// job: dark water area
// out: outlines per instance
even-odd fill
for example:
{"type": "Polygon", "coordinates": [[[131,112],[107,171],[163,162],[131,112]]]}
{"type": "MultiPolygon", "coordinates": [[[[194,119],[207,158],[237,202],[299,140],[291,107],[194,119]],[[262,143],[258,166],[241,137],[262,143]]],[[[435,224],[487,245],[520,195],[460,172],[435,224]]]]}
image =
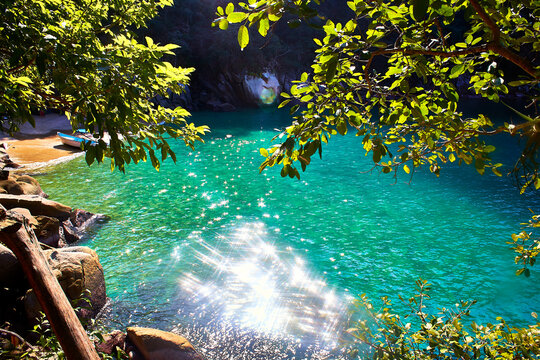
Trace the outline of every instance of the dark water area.
{"type": "MultiPolygon", "coordinates": [[[[520,196],[509,177],[479,176],[474,167],[445,166],[439,178],[421,169],[412,180],[404,173],[395,181],[391,176],[366,172],[372,167],[358,138],[353,136],[335,137],[323,151],[323,160],[314,159],[300,180],[280,178],[279,169],[268,169],[259,175],[260,147],[267,147],[277,128],[285,126],[290,120],[287,112],[265,109],[222,114],[194,113],[193,121],[211,125],[212,133],[193,152],[178,141],[176,145],[177,165],[167,160],[157,173],[148,163],[128,167],[126,174],[111,173],[108,166],[87,167],[82,158],[59,166],[38,179],[51,198],[73,206],[110,215],[113,220],[96,230],[84,244],[96,250],[104,267],[111,307],[106,319],[112,324],[149,326],[183,333],[211,359],[334,359],[344,357],[340,351],[353,299],[364,293],[374,300],[386,295],[398,303],[398,295],[412,296],[415,279],[422,278],[433,284],[431,308],[450,307],[460,300],[479,300],[471,312],[471,321],[493,323],[498,315],[516,327],[534,323],[530,313],[540,308],[540,282],[536,270],[528,278],[515,276],[514,256],[506,242],[530,216],[529,209],[540,210],[540,199],[533,193],[520,196]]],[[[508,169],[519,148],[515,141],[499,137],[494,157],[508,169]]],[[[493,113],[499,122],[512,114],[498,110],[493,113]]]]}

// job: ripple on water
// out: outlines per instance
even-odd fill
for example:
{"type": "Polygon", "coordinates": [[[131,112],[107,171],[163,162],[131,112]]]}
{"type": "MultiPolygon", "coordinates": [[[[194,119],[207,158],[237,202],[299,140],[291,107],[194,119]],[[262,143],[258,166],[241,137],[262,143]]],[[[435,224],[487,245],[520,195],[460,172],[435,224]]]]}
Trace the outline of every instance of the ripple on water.
{"type": "MultiPolygon", "coordinates": [[[[164,162],[158,174],[147,163],[129,167],[126,174],[110,173],[108,167],[86,167],[82,159],[63,164],[39,178],[45,191],[54,199],[76,207],[111,215],[112,220],[99,229],[88,244],[97,250],[106,273],[107,290],[114,303],[109,321],[178,330],[204,349],[209,359],[249,359],[338,358],[342,356],[333,346],[347,327],[347,311],[351,298],[365,293],[372,299],[387,295],[396,303],[398,293],[408,298],[418,277],[433,283],[432,308],[453,306],[459,300],[479,299],[472,311],[473,320],[483,322],[492,321],[501,314],[512,325],[523,325],[531,322],[530,312],[540,310],[540,282],[535,271],[529,279],[514,276],[513,256],[505,241],[529,216],[528,208],[540,209],[538,196],[518,196],[508,179],[477,175],[472,168],[446,167],[438,178],[419,170],[410,186],[407,178],[395,181],[388,177],[359,173],[370,169],[361,145],[354,136],[339,138],[324,150],[324,162],[314,158],[302,180],[281,179],[278,169],[269,169],[258,175],[258,151],[275,133],[259,129],[266,123],[272,129],[285,121],[279,113],[246,112],[222,115],[221,119],[231,126],[224,131],[214,127],[212,136],[194,152],[175,143],[179,164],[164,162]],[[65,184],[78,184],[70,192],[65,192],[65,184]],[[239,121],[246,126],[235,129],[239,121]]],[[[206,121],[205,114],[197,114],[196,121],[206,121]]],[[[503,144],[505,151],[499,157],[509,155],[508,144],[503,144]]]]}

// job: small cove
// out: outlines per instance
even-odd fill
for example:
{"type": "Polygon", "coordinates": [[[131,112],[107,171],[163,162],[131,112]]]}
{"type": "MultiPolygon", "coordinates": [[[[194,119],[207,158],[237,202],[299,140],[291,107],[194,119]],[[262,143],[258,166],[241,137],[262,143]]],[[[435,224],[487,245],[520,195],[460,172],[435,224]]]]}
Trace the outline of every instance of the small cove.
{"type": "MultiPolygon", "coordinates": [[[[166,161],[158,173],[147,163],[128,167],[126,174],[111,173],[108,165],[87,167],[82,158],[57,166],[37,179],[53,199],[72,206],[111,215],[111,221],[98,229],[83,244],[97,250],[105,270],[108,294],[112,301],[111,323],[135,324],[168,330],[175,329],[206,350],[209,359],[223,359],[219,354],[231,354],[231,359],[279,359],[340,357],[332,349],[339,341],[339,334],[346,328],[347,310],[352,299],[363,293],[374,299],[387,295],[397,302],[397,295],[411,296],[415,279],[421,277],[433,284],[432,307],[449,307],[459,300],[480,300],[472,309],[472,320],[492,323],[498,315],[517,327],[533,322],[530,313],[540,309],[540,284],[536,271],[528,278],[514,276],[513,255],[506,243],[530,215],[528,209],[540,210],[540,201],[534,194],[520,196],[508,178],[498,178],[491,174],[479,176],[473,168],[451,165],[443,169],[439,178],[420,170],[411,182],[404,172],[395,183],[391,176],[366,173],[371,167],[358,138],[353,136],[337,137],[324,149],[322,161],[315,159],[300,180],[282,179],[277,168],[258,174],[259,148],[268,145],[277,128],[287,124],[288,113],[267,109],[221,114],[195,113],[192,120],[211,125],[212,133],[192,151],[179,142],[175,146],[179,162],[166,161]]],[[[502,159],[515,151],[513,143],[501,142],[495,155],[502,159]]]]}

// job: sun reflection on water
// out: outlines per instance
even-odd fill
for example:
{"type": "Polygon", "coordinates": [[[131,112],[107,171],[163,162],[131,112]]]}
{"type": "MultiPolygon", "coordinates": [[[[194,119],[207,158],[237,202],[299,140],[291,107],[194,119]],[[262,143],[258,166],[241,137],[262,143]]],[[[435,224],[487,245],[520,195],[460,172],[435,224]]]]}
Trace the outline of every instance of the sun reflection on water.
{"type": "Polygon", "coordinates": [[[230,238],[222,237],[219,249],[208,244],[196,233],[191,236],[197,238],[195,251],[197,262],[191,266],[196,270],[182,275],[178,282],[183,293],[188,293],[193,303],[208,310],[211,305],[214,316],[229,324],[269,335],[292,334],[299,341],[306,341],[331,348],[335,346],[341,331],[346,311],[346,301],[322,280],[310,272],[302,257],[296,255],[291,247],[281,250],[268,240],[268,230],[263,222],[253,222],[236,229],[230,238]]]}

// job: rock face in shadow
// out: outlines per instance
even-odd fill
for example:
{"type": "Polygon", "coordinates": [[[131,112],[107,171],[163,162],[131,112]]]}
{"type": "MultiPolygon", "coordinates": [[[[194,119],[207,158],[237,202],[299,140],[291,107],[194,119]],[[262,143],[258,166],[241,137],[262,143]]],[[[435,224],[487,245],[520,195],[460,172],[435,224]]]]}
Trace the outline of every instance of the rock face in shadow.
{"type": "Polygon", "coordinates": [[[128,339],[133,343],[140,352],[145,360],[205,360],[194,348],[187,339],[179,335],[172,333],[155,329],[139,327],[127,327],[127,333],[128,339]]]}
{"type": "Polygon", "coordinates": [[[37,215],[35,218],[37,223],[33,228],[35,234],[39,241],[43,243],[52,247],[60,247],[65,246],[65,242],[62,238],[60,228],[60,221],[56,218],[41,215],[37,215]]]}
{"type": "Polygon", "coordinates": [[[0,287],[9,287],[18,286],[22,282],[26,283],[23,274],[22,269],[15,255],[6,247],[0,243],[0,287]]]}
{"type": "MultiPolygon", "coordinates": [[[[68,298],[73,301],[77,301],[78,314],[81,319],[89,319],[95,316],[105,306],[107,299],[103,268],[99,261],[97,253],[88,247],[69,247],[65,248],[45,250],[44,255],[47,259],[53,273],[56,277],[68,298]]],[[[2,296],[2,306],[11,309],[19,313],[24,309],[26,319],[32,324],[39,316],[41,308],[34,294],[27,281],[20,265],[14,254],[6,247],[0,244],[0,289],[12,289],[2,296]]]]}

